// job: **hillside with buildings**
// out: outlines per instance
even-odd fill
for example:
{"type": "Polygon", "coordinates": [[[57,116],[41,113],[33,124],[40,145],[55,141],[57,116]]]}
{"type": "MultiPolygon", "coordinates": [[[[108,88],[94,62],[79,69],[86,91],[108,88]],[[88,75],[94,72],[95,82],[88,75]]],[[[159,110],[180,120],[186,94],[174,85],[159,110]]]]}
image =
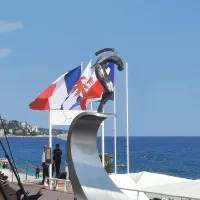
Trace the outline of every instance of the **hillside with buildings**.
{"type": "MultiPolygon", "coordinates": [[[[49,130],[50,129],[45,128],[41,128],[37,126],[28,124],[27,122],[20,122],[16,120],[7,120],[3,119],[4,126],[6,130],[7,136],[11,137],[14,136],[48,136],[49,130]]],[[[52,135],[56,136],[56,135],[65,133],[67,131],[60,129],[52,129],[52,135]]],[[[4,131],[1,123],[0,126],[0,137],[3,137],[4,135],[4,131]]]]}

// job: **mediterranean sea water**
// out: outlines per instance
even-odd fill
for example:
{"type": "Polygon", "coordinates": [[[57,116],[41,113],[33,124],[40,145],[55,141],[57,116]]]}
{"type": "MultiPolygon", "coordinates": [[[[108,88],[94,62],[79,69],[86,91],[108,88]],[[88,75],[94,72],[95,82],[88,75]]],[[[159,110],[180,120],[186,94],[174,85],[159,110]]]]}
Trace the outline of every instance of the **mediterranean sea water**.
{"type": "MultiPolygon", "coordinates": [[[[200,179],[200,174],[199,170],[200,166],[200,137],[130,137],[130,172],[139,172],[144,171],[160,173],[170,175],[186,178],[196,179],[200,179]]],[[[8,138],[15,161],[18,168],[25,169],[25,165],[26,161],[30,164],[28,170],[28,174],[34,174],[34,170],[30,165],[37,166],[41,166],[41,157],[44,144],[48,144],[48,138],[8,138]]],[[[125,164],[125,167],[118,167],[117,169],[118,173],[126,173],[126,137],[117,137],[117,160],[125,164]]],[[[114,142],[113,137],[105,137],[105,152],[110,153],[114,156],[114,142]]],[[[57,138],[53,138],[53,148],[57,142],[60,144],[63,153],[62,158],[62,167],[63,171],[64,169],[66,150],[66,142],[57,138]]],[[[101,152],[101,138],[99,137],[97,142],[98,146],[99,152],[101,152]]],[[[0,157],[4,157],[3,149],[0,149],[0,157]]],[[[2,139],[3,142],[7,147],[5,139],[2,139]]]]}

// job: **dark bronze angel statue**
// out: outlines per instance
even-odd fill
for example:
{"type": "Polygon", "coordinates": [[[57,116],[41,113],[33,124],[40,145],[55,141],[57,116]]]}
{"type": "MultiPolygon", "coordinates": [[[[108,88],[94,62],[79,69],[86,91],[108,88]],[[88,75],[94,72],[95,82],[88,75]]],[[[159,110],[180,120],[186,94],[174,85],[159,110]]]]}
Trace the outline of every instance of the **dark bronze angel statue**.
{"type": "Polygon", "coordinates": [[[102,53],[110,51],[111,52],[113,53],[109,54],[104,54],[99,57],[93,67],[95,67],[95,73],[97,78],[101,84],[103,86],[104,90],[100,104],[97,111],[101,113],[103,112],[103,109],[105,104],[110,98],[113,94],[114,92],[114,88],[113,84],[108,75],[106,72],[106,64],[110,62],[115,64],[116,65],[117,65],[119,71],[122,71],[124,67],[124,63],[123,63],[122,59],[119,54],[115,49],[111,48],[107,48],[100,50],[94,54],[97,56],[102,53]]]}

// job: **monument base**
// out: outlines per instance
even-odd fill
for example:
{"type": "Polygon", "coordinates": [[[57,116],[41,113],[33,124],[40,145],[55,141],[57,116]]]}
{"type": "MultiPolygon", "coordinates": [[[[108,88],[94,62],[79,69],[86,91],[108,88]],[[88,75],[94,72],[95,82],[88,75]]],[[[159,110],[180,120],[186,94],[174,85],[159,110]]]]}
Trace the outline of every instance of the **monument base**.
{"type": "Polygon", "coordinates": [[[67,160],[70,178],[75,197],[79,200],[95,200],[105,200],[109,199],[116,200],[130,200],[113,182],[110,178],[105,170],[102,165],[97,148],[97,136],[98,130],[101,124],[106,118],[115,116],[114,114],[110,114],[94,112],[87,112],[89,111],[81,113],[75,117],[71,124],[68,132],[67,147],[67,160]]]}

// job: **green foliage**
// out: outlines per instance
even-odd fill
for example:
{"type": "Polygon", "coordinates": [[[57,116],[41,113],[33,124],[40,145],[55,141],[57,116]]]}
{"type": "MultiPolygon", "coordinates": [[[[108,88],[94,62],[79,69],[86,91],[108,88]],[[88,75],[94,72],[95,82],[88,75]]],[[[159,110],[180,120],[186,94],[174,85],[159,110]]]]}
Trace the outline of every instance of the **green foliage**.
{"type": "MultiPolygon", "coordinates": [[[[112,161],[113,163],[112,155],[108,153],[105,153],[104,157],[105,163],[105,169],[107,173],[112,173],[112,161]]],[[[99,154],[101,161],[102,163],[102,154],[99,154]]]]}

